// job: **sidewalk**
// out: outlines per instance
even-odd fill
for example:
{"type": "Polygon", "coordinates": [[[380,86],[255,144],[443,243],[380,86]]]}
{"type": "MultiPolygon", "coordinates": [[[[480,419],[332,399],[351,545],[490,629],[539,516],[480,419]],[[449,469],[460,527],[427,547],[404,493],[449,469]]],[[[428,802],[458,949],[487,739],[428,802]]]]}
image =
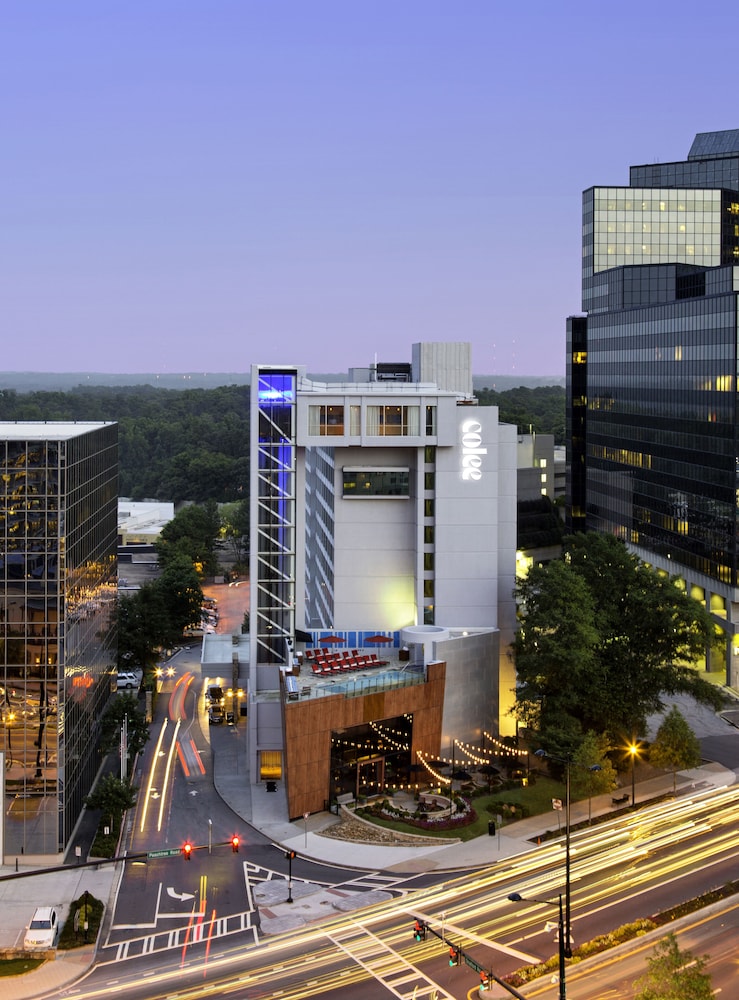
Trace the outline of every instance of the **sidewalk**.
{"type": "MultiPolygon", "coordinates": [[[[239,726],[219,735],[229,738],[213,741],[215,787],[222,799],[240,816],[276,843],[308,860],[354,868],[412,874],[422,872],[462,869],[493,864],[498,860],[525,852],[535,846],[538,837],[557,829],[557,816],[554,812],[529,818],[505,826],[493,836],[484,835],[469,841],[441,846],[437,843],[408,846],[385,846],[342,840],[321,836],[321,831],[339,822],[336,816],[324,812],[311,815],[307,820],[288,822],[286,794],[283,783],[278,783],[277,792],[268,793],[263,784],[251,787],[246,769],[246,726],[239,726]]],[[[690,771],[679,772],[677,776],[678,795],[691,788],[733,784],[737,779],[735,772],[718,764],[708,764],[690,771]]],[[[673,792],[673,776],[664,774],[636,784],[637,805],[673,792]]],[[[593,797],[591,805],[593,818],[614,812],[611,794],[593,797]]],[[[588,801],[571,803],[571,826],[588,819],[588,801]]]]}
{"type": "MultiPolygon", "coordinates": [[[[250,786],[247,762],[245,724],[222,729],[212,742],[215,790],[242,819],[286,849],[294,850],[303,859],[355,869],[400,874],[453,871],[486,866],[533,849],[539,837],[557,829],[556,814],[550,813],[508,824],[492,836],[481,836],[467,842],[390,847],[323,837],[320,832],[340,821],[330,813],[318,813],[298,822],[288,822],[285,786],[280,783],[276,792],[268,793],[264,785],[250,786]]],[[[0,925],[0,947],[19,947],[28,915],[36,905],[56,905],[65,919],[70,903],[86,890],[105,902],[108,915],[121,872],[119,866],[106,865],[98,869],[84,868],[55,872],[24,881],[23,899],[18,899],[17,881],[0,882],[0,907],[4,915],[0,925]]],[[[293,879],[292,896],[298,905],[287,903],[285,880],[271,880],[256,899],[262,915],[263,933],[275,934],[325,918],[327,912],[348,911],[379,901],[389,895],[381,890],[353,893],[346,886],[337,891],[293,879]]],[[[94,963],[94,943],[70,952],[59,952],[55,961],[48,961],[32,973],[3,980],[4,1000],[20,1000],[59,992],[80,978],[94,963]]],[[[696,789],[732,784],[737,778],[735,772],[718,764],[709,764],[677,775],[677,795],[696,789]]],[[[673,776],[663,775],[636,784],[637,804],[644,804],[663,795],[672,794],[673,776]]],[[[611,794],[592,798],[592,818],[614,812],[611,794]]],[[[582,801],[571,804],[571,822],[573,826],[588,818],[588,802],[582,801]]],[[[8,865],[0,868],[0,875],[10,875],[17,869],[8,865]]]]}

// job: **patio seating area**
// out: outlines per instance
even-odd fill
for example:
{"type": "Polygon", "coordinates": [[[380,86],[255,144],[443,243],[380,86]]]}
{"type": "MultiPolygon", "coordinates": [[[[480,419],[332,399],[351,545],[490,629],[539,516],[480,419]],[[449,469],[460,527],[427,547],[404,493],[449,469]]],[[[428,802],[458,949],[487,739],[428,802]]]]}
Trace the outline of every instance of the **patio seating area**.
{"type": "Polygon", "coordinates": [[[377,653],[363,654],[358,649],[335,651],[326,647],[305,650],[305,660],[310,666],[314,675],[328,675],[385,666],[389,665],[389,660],[379,658],[377,653]]]}

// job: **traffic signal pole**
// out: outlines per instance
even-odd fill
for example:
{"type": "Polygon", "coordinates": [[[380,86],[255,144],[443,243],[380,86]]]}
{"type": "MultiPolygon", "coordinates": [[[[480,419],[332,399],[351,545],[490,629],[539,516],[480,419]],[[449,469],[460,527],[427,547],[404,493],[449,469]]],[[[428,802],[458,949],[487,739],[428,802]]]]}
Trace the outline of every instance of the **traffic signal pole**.
{"type": "Polygon", "coordinates": [[[499,978],[491,969],[487,970],[459,946],[449,941],[444,934],[437,931],[425,921],[417,917],[413,930],[414,940],[418,942],[425,941],[427,933],[431,933],[447,947],[449,952],[449,967],[459,966],[462,962],[470,968],[477,972],[480,978],[480,991],[486,991],[493,981],[519,1000],[527,999],[508,983],[499,978]]]}

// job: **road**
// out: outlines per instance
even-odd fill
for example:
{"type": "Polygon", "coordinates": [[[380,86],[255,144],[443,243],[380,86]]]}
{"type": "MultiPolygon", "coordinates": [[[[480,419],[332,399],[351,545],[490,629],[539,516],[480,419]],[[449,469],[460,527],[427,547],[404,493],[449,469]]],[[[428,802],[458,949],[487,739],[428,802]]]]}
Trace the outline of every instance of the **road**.
{"type": "MultiPolygon", "coordinates": [[[[507,897],[514,890],[525,897],[552,898],[561,890],[562,847],[547,846],[481,871],[453,877],[438,875],[436,884],[409,893],[410,883],[398,881],[375,906],[340,914],[327,907],[328,921],[264,938],[253,900],[261,885],[277,886],[279,903],[265,908],[286,911],[284,857],[275,863],[273,846],[259,843],[257,834],[246,859],[226,845],[199,848],[188,863],[180,857],[153,860],[138,871],[129,865],[113,930],[100,955],[101,963],[77,994],[83,998],[113,990],[131,997],[179,996],[294,997],[345,995],[350,987],[352,997],[428,996],[463,998],[478,984],[477,975],[467,966],[449,967],[446,946],[432,934],[420,945],[413,940],[412,923],[418,916],[481,965],[500,976],[556,952],[552,914],[545,904],[512,904],[507,897]],[[125,926],[122,906],[137,916],[132,925],[125,926]]],[[[736,822],[739,788],[666,803],[573,836],[573,925],[576,943],[734,877],[739,853],[739,829],[736,822]]],[[[629,997],[631,985],[652,946],[637,952],[634,961],[614,963],[608,955],[585,975],[574,966],[569,975],[568,996],[577,1000],[629,997]]],[[[717,921],[701,915],[690,924],[699,950],[710,950],[715,957],[718,984],[735,969],[730,928],[736,928],[736,902],[717,921]]],[[[303,862],[304,871],[333,882],[335,887],[346,884],[346,874],[303,862]]],[[[545,980],[527,988],[526,996],[557,997],[556,986],[545,980]]],[[[184,808],[176,802],[172,816],[184,808]]]]}
{"type": "MultiPolygon", "coordinates": [[[[165,683],[137,778],[141,791],[127,840],[128,850],[158,855],[127,863],[113,917],[98,954],[98,965],[74,992],[81,998],[121,993],[130,998],[230,996],[239,997],[330,996],[375,997],[466,997],[480,982],[470,966],[449,967],[447,948],[434,934],[420,945],[413,940],[412,925],[418,916],[483,967],[501,976],[556,952],[552,908],[540,903],[511,904],[509,894],[553,900],[562,889],[563,846],[554,842],[486,869],[457,876],[437,872],[409,878],[336,869],[297,858],[291,864],[269,840],[230,810],[214,791],[210,735],[205,713],[198,645],[175,657],[176,675],[165,683]],[[195,847],[188,862],[179,851],[188,838],[195,847]],[[300,915],[308,911],[316,921],[306,929],[300,915]],[[241,840],[236,854],[230,841],[235,833],[241,840]]],[[[576,945],[635,918],[646,916],[735,877],[739,847],[739,788],[700,792],[630,814],[572,836],[573,933],[576,945]]],[[[640,973],[649,947],[626,962],[603,958],[586,976],[574,966],[569,975],[568,995],[576,1000],[629,999],[630,982],[640,973]]],[[[718,984],[735,969],[730,935],[721,923],[695,918],[697,950],[711,950],[718,984]]],[[[526,988],[526,996],[557,997],[557,986],[544,979],[526,988]]],[[[735,927],[736,909],[727,909],[725,925],[735,927]]]]}

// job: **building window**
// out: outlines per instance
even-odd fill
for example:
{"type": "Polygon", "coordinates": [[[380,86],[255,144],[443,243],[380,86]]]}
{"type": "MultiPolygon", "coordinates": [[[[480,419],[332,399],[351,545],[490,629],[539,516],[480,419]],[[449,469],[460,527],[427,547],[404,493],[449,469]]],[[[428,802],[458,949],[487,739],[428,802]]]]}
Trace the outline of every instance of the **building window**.
{"type": "Polygon", "coordinates": [[[381,405],[368,405],[367,410],[367,435],[372,436],[420,436],[419,406],[381,405]]]}
{"type": "Polygon", "coordinates": [[[328,436],[344,434],[344,405],[309,405],[309,436],[328,436]]]}
{"type": "Polygon", "coordinates": [[[437,409],[436,405],[426,405],[426,423],[425,432],[427,436],[436,436],[437,432],[437,409]]]}
{"type": "Polygon", "coordinates": [[[280,780],[282,777],[282,752],[279,750],[262,750],[260,753],[260,780],[280,780]]]}
{"type": "Polygon", "coordinates": [[[434,499],[430,498],[424,500],[424,516],[431,518],[435,516],[435,506],[434,499]]]}
{"type": "Polygon", "coordinates": [[[427,445],[424,449],[424,463],[428,465],[431,464],[435,464],[435,460],[436,450],[435,446],[427,445]]]}
{"type": "Polygon", "coordinates": [[[361,436],[361,407],[358,405],[349,405],[350,427],[349,435],[356,436],[361,436]]]}
{"type": "Polygon", "coordinates": [[[435,472],[426,472],[424,475],[424,489],[427,491],[433,491],[435,488],[435,472]]]}
{"type": "Polygon", "coordinates": [[[424,598],[428,598],[433,599],[435,595],[434,594],[434,585],[435,581],[432,579],[425,579],[424,582],[424,598]]]}
{"type": "Polygon", "coordinates": [[[345,498],[364,497],[398,497],[407,498],[410,494],[410,477],[408,468],[373,469],[343,468],[342,472],[343,482],[342,494],[345,498]]]}
{"type": "Polygon", "coordinates": [[[424,555],[424,570],[429,572],[433,572],[435,567],[435,556],[433,552],[425,552],[424,555]]]}
{"type": "Polygon", "coordinates": [[[433,525],[429,525],[424,527],[424,544],[433,545],[435,540],[435,529],[433,525]]]}

